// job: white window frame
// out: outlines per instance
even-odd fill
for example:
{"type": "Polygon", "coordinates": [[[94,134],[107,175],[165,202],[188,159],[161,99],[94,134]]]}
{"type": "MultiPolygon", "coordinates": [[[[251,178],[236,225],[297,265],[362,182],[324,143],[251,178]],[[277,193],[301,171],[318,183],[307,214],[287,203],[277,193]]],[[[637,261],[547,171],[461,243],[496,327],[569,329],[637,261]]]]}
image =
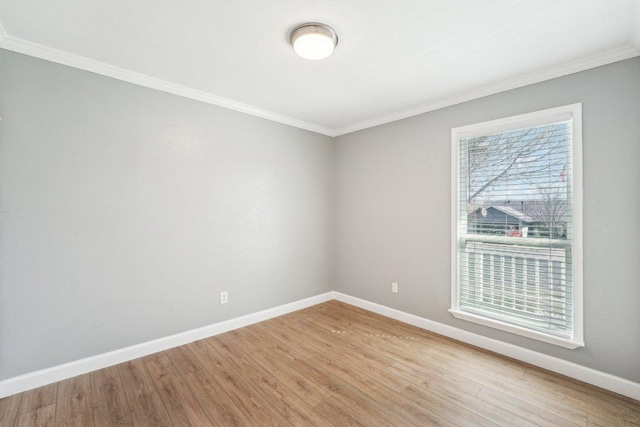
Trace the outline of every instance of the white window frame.
{"type": "Polygon", "coordinates": [[[451,132],[451,166],[451,197],[452,218],[451,265],[452,284],[451,289],[451,307],[449,311],[456,318],[571,349],[584,347],[583,326],[583,211],[582,146],[582,105],[579,103],[455,128],[451,132]],[[572,191],[571,195],[573,230],[572,250],[573,336],[569,339],[556,336],[460,310],[458,289],[459,273],[458,246],[461,238],[459,234],[461,229],[458,217],[459,207],[458,165],[459,141],[487,134],[551,123],[568,119],[572,119],[572,141],[570,149],[572,191]]]}

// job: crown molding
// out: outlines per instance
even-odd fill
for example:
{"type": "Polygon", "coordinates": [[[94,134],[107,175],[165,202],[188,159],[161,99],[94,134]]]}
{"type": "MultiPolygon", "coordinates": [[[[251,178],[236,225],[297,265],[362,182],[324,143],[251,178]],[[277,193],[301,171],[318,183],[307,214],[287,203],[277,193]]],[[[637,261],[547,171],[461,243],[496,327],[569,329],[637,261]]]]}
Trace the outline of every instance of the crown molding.
{"type": "Polygon", "coordinates": [[[31,56],[150,88],[214,105],[331,137],[335,137],[378,126],[487,96],[564,76],[635,57],[640,55],[640,0],[637,1],[631,38],[631,44],[588,57],[511,78],[495,83],[441,98],[427,103],[336,129],[332,129],[297,119],[219,96],[125,69],[10,36],[6,33],[0,21],[0,48],[31,56]]]}
{"type": "MultiPolygon", "coordinates": [[[[529,73],[471,90],[448,96],[414,107],[354,124],[335,130],[335,137],[400,120],[491,95],[579,72],[631,58],[635,57],[640,55],[640,49],[629,45],[592,56],[551,67],[535,72],[529,73]]],[[[639,33],[640,28],[636,28],[639,33]]]]}
{"type": "Polygon", "coordinates": [[[224,108],[248,114],[275,122],[310,131],[331,137],[335,136],[335,132],[330,129],[290,117],[209,93],[129,70],[69,53],[7,35],[0,23],[0,48],[31,56],[131,83],[199,101],[224,108]]]}

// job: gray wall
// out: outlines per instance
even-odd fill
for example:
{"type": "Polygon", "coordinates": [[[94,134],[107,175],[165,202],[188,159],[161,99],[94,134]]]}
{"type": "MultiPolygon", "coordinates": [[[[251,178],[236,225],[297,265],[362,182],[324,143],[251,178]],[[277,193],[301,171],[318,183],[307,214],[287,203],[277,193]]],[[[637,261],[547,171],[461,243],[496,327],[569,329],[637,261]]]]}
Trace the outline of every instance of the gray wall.
{"type": "Polygon", "coordinates": [[[332,139],[279,124],[6,51],[0,50],[0,371],[2,379],[177,333],[325,292],[332,289],[640,382],[640,309],[640,105],[640,59],[630,60],[447,108],[405,120],[332,139]],[[585,348],[571,351],[457,320],[448,315],[450,295],[450,128],[566,104],[583,102],[585,218],[585,348]],[[231,303],[221,306],[218,301],[220,291],[229,290],[231,303]],[[399,282],[400,294],[390,293],[390,282],[399,282]],[[607,215],[612,208],[621,215],[607,215]]]}
{"type": "Polygon", "coordinates": [[[336,138],[336,290],[433,320],[568,360],[640,383],[640,184],[640,58],[622,62],[484,98],[336,138]],[[584,275],[585,349],[569,350],[455,319],[446,311],[450,306],[450,182],[450,128],[578,102],[583,103],[584,205],[584,275]],[[391,294],[391,282],[399,282],[399,294],[391,294]]]}
{"type": "Polygon", "coordinates": [[[0,295],[0,379],[110,351],[326,292],[332,289],[333,259],[333,139],[317,134],[25,56],[0,50],[0,295]],[[219,291],[229,290],[230,304],[219,305],[219,291]]]}

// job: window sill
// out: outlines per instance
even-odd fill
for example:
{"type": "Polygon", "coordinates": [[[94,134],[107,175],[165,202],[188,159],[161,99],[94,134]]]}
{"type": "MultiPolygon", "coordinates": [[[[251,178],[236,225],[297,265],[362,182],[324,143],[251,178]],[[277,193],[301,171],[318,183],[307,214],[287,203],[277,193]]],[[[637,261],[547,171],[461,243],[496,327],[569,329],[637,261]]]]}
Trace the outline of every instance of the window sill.
{"type": "Polygon", "coordinates": [[[563,338],[527,329],[523,327],[512,325],[507,323],[466,312],[454,309],[449,309],[449,312],[456,318],[479,324],[526,337],[541,341],[570,349],[574,349],[585,346],[584,341],[563,338]]]}

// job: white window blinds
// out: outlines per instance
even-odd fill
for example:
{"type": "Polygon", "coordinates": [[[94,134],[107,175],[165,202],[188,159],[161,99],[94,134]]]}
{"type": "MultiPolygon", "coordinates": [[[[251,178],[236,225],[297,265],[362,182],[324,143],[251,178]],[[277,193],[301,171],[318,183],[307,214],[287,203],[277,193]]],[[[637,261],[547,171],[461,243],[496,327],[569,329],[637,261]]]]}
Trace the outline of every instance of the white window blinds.
{"type": "Polygon", "coordinates": [[[570,347],[582,346],[581,307],[581,276],[576,278],[575,272],[582,264],[577,259],[576,244],[580,244],[576,222],[575,180],[576,134],[576,125],[580,126],[579,106],[575,105],[453,130],[455,183],[454,192],[454,278],[452,313],[460,317],[570,347]]]}

